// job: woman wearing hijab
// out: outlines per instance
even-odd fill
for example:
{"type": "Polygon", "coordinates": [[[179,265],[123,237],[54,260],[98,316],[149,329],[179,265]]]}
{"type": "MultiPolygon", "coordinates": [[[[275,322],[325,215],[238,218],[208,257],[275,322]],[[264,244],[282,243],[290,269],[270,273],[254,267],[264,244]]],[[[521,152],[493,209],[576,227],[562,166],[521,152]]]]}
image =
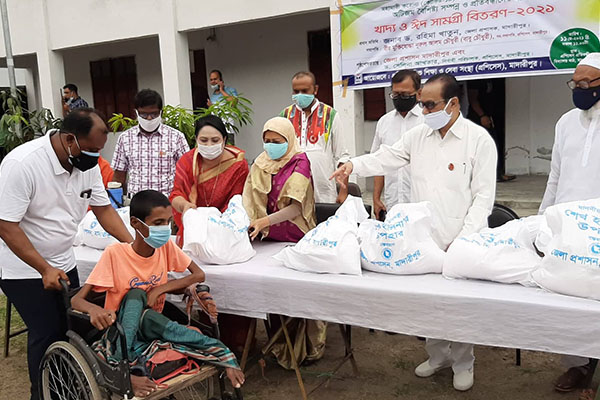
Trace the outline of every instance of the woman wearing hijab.
{"type": "MultiPolygon", "coordinates": [[[[310,230],[316,226],[314,194],[309,161],[305,153],[301,152],[296,137],[294,127],[287,118],[275,117],[266,122],[263,129],[264,151],[253,164],[245,185],[243,194],[244,206],[251,220],[249,230],[252,241],[260,234],[263,239],[290,242],[297,242],[310,230]]],[[[298,363],[320,360],[324,353],[327,326],[325,322],[298,318],[294,318],[287,326],[294,343],[294,352],[298,363]]],[[[292,361],[282,334],[271,348],[272,353],[276,356],[279,364],[286,369],[292,369],[292,361]]],[[[280,328],[280,317],[276,315],[269,315],[270,325],[269,336],[273,335],[280,328]]]]}
{"type": "Polygon", "coordinates": [[[248,172],[248,164],[245,158],[245,152],[235,147],[226,145],[227,133],[226,128],[220,117],[209,115],[198,120],[195,126],[197,146],[182,156],[176,165],[176,173],[174,181],[174,188],[170,196],[174,215],[174,219],[179,229],[177,235],[177,242],[178,246],[183,246],[183,229],[182,216],[189,208],[206,207],[216,207],[223,213],[227,208],[228,204],[232,197],[242,193],[248,172]]]}
{"type": "Polygon", "coordinates": [[[251,221],[249,230],[252,241],[260,234],[264,238],[278,241],[297,242],[310,230],[316,226],[314,194],[309,161],[305,153],[301,152],[295,134],[293,126],[287,119],[280,117],[275,117],[266,122],[263,129],[264,152],[260,154],[253,165],[245,184],[243,195],[243,203],[251,221]]]}
{"type": "MultiPolygon", "coordinates": [[[[197,147],[182,156],[177,163],[173,190],[170,197],[173,209],[174,220],[178,227],[177,244],[182,247],[184,227],[182,220],[183,215],[189,208],[206,207],[214,207],[223,212],[227,209],[229,202],[233,196],[242,194],[244,184],[249,171],[248,164],[245,158],[245,152],[235,147],[226,145],[227,135],[226,127],[219,117],[209,115],[198,120],[195,127],[197,147]]],[[[218,318],[221,329],[221,340],[238,355],[243,349],[250,325],[251,319],[246,317],[220,313],[218,318]]]]}

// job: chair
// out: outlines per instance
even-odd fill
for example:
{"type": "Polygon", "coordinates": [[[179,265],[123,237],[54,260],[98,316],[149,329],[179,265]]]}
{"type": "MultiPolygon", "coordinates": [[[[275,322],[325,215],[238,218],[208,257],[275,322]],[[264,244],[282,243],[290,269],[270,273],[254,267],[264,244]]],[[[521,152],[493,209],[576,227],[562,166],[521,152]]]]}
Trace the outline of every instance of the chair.
{"type": "MultiPolygon", "coordinates": [[[[349,182],[348,185],[348,194],[353,196],[356,197],[362,197],[362,193],[359,185],[355,183],[349,182]]],[[[340,186],[338,183],[337,185],[337,190],[338,194],[340,190],[340,186]]]]}
{"type": "Polygon", "coordinates": [[[11,333],[11,322],[12,308],[12,304],[7,297],[6,302],[6,307],[5,324],[4,322],[5,330],[5,334],[3,342],[4,354],[5,358],[9,356],[9,347],[10,339],[26,332],[27,332],[27,328],[21,329],[11,333]]]}
{"type": "MultiPolygon", "coordinates": [[[[511,209],[507,207],[500,204],[494,204],[492,212],[488,218],[488,226],[491,228],[496,228],[508,222],[519,218],[517,214],[511,209]]],[[[516,348],[516,365],[519,366],[521,365],[521,350],[516,348]]]]}
{"type": "MultiPolygon", "coordinates": [[[[334,215],[337,210],[341,205],[336,203],[316,203],[315,207],[316,209],[316,215],[317,225],[325,221],[330,217],[334,215]]],[[[371,214],[372,205],[365,205],[365,209],[370,217],[371,214]]]]}

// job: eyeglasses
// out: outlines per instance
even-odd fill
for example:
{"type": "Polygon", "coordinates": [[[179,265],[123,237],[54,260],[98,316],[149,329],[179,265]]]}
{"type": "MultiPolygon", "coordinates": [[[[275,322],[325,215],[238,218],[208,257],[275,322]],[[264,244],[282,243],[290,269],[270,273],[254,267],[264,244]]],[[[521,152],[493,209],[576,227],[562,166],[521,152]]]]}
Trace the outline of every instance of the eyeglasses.
{"type": "Polygon", "coordinates": [[[425,108],[430,111],[434,109],[437,105],[448,101],[444,100],[443,98],[442,100],[436,101],[430,101],[424,102],[420,101],[418,104],[423,108],[425,108]]]}
{"type": "Polygon", "coordinates": [[[584,80],[577,82],[572,79],[567,82],[567,86],[572,90],[576,89],[578,87],[582,89],[587,89],[589,88],[591,83],[600,80],[600,77],[590,81],[584,80]]]}
{"type": "Polygon", "coordinates": [[[158,118],[161,114],[161,112],[159,111],[157,112],[149,113],[137,112],[138,116],[144,119],[153,119],[158,118]]]}
{"type": "Polygon", "coordinates": [[[393,100],[397,98],[403,99],[405,100],[415,96],[415,94],[411,94],[394,92],[390,92],[389,95],[389,97],[393,100]]]}

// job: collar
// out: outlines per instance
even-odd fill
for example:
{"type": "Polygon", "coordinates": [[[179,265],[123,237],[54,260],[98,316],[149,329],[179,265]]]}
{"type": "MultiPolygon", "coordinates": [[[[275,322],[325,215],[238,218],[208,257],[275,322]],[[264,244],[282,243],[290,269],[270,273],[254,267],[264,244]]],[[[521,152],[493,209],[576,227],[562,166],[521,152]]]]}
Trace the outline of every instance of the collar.
{"type": "Polygon", "coordinates": [[[142,135],[151,136],[155,134],[159,134],[162,135],[165,133],[163,128],[164,128],[165,125],[162,121],[158,128],[155,132],[149,133],[142,132],[142,131],[139,126],[139,124],[131,128],[132,129],[137,129],[137,135],[142,135]]]}
{"type": "Polygon", "coordinates": [[[582,110],[582,115],[587,119],[590,121],[595,118],[600,116],[600,101],[598,101],[588,110],[582,110]]]}
{"type": "MultiPolygon", "coordinates": [[[[447,133],[451,133],[459,139],[462,139],[463,135],[462,128],[465,122],[462,112],[454,123],[450,128],[447,133]]],[[[426,136],[431,136],[434,132],[438,132],[438,130],[434,130],[430,128],[426,136]]]]}
{"type": "MultiPolygon", "coordinates": [[[[68,172],[61,164],[55,151],[52,146],[51,139],[52,134],[60,134],[58,129],[53,129],[55,130],[48,131],[45,136],[43,136],[44,143],[43,147],[47,154],[49,158],[53,168],[55,175],[60,175],[68,172]]],[[[74,167],[73,172],[76,171],[74,167]]]]}
{"type": "MultiPolygon", "coordinates": [[[[423,116],[422,109],[417,103],[412,109],[408,111],[405,118],[406,118],[411,114],[412,114],[417,117],[419,117],[423,116]]],[[[396,113],[396,115],[400,115],[401,116],[400,112],[394,109],[394,110],[396,113]]]]}
{"type": "MultiPolygon", "coordinates": [[[[312,104],[311,109],[309,115],[309,116],[317,109],[320,103],[318,99],[315,96],[315,101],[313,105],[312,104]]],[[[304,112],[304,110],[302,109],[297,105],[294,106],[301,112],[304,112]]]]}

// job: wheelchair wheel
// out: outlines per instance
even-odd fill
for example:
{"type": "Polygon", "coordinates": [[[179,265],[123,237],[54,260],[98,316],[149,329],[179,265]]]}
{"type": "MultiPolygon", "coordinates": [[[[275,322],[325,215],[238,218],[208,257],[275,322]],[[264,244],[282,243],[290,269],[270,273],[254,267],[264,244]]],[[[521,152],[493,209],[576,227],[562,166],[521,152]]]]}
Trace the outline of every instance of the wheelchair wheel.
{"type": "Polygon", "coordinates": [[[46,352],[43,359],[40,367],[41,373],[40,385],[41,385],[40,391],[43,400],[93,400],[106,398],[95,380],[94,375],[80,351],[73,345],[62,340],[51,345],[46,352]]]}

